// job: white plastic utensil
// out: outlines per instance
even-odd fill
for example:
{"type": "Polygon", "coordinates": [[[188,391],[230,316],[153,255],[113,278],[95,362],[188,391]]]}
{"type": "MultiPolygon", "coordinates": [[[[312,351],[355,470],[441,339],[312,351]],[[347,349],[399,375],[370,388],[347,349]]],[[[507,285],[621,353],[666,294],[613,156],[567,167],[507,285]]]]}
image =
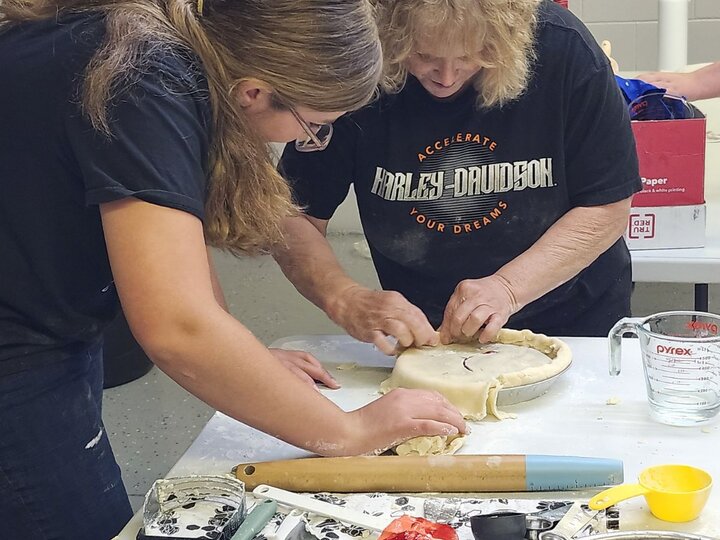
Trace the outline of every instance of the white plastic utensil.
{"type": "Polygon", "coordinates": [[[303,530],[304,528],[303,511],[294,508],[289,514],[287,514],[276,530],[275,533],[270,536],[269,540],[297,540],[301,531],[301,526],[303,530]]]}
{"type": "Polygon", "coordinates": [[[273,500],[280,504],[337,520],[346,524],[358,526],[376,532],[382,532],[389,523],[384,519],[380,519],[365,513],[356,511],[321,501],[314,498],[262,484],[256,487],[252,492],[255,497],[273,500]]]}

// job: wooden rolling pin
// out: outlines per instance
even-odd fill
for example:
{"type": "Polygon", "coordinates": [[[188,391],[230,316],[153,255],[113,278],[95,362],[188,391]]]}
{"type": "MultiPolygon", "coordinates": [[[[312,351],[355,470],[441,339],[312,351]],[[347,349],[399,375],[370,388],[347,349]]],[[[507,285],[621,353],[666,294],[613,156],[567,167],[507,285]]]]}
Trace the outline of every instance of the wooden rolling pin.
{"type": "Polygon", "coordinates": [[[244,482],[248,491],[259,485],[265,484],[292,491],[317,492],[395,492],[410,493],[433,492],[514,492],[560,490],[570,490],[623,483],[623,463],[619,460],[584,457],[538,455],[453,455],[449,456],[383,456],[300,459],[240,464],[234,470],[236,477],[244,482]]]}

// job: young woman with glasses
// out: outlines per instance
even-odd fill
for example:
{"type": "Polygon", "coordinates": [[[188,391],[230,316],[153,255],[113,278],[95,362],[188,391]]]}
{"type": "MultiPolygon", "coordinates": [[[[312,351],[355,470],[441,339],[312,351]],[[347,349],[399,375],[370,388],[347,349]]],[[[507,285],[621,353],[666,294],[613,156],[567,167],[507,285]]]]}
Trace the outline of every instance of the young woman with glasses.
{"type": "Polygon", "coordinates": [[[280,220],[296,212],[288,186],[275,170],[266,142],[300,140],[301,145],[324,147],[328,123],[370,101],[381,75],[381,48],[369,4],[362,0],[5,0],[0,3],[0,154],[0,364],[0,520],[5,540],[42,539],[106,540],[117,533],[132,513],[101,417],[103,328],[123,309],[135,337],[153,361],[183,387],[222,412],[299,447],[324,455],[363,454],[421,434],[449,434],[464,430],[463,418],[445,400],[430,392],[395,392],[354,411],[344,412],[306,382],[313,379],[335,385],[316,360],[303,353],[268,350],[227,312],[206,244],[238,254],[266,249],[281,240],[280,220]]]}

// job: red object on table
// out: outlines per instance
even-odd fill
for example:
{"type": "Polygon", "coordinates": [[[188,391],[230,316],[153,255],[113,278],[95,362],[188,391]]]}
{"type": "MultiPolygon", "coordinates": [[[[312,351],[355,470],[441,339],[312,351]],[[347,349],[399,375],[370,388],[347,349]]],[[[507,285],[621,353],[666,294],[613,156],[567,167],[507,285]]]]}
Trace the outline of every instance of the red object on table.
{"type": "Polygon", "coordinates": [[[553,0],[557,3],[561,5],[566,8],[570,7],[568,6],[569,0],[553,0]]]}
{"type": "Polygon", "coordinates": [[[414,517],[405,515],[392,521],[383,531],[378,540],[458,540],[457,532],[449,525],[436,523],[420,517],[414,517]]]}

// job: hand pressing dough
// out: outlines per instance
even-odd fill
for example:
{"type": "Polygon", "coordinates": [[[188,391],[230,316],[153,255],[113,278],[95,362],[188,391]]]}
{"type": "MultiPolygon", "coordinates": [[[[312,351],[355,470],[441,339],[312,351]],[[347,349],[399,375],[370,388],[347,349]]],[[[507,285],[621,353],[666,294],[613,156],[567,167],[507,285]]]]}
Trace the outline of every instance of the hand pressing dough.
{"type": "Polygon", "coordinates": [[[424,456],[429,455],[446,455],[456,453],[464,443],[465,439],[464,435],[454,435],[450,436],[426,436],[413,438],[393,448],[394,453],[401,456],[412,455],[424,456]]]}
{"type": "Polygon", "coordinates": [[[571,364],[571,352],[565,342],[526,330],[521,331],[502,329],[493,343],[462,343],[407,349],[399,355],[390,378],[382,383],[380,389],[384,393],[398,387],[436,390],[442,394],[461,411],[468,420],[481,420],[489,413],[501,420],[510,416],[497,408],[497,393],[502,388],[509,388],[539,382],[557,374],[571,364]]]}

